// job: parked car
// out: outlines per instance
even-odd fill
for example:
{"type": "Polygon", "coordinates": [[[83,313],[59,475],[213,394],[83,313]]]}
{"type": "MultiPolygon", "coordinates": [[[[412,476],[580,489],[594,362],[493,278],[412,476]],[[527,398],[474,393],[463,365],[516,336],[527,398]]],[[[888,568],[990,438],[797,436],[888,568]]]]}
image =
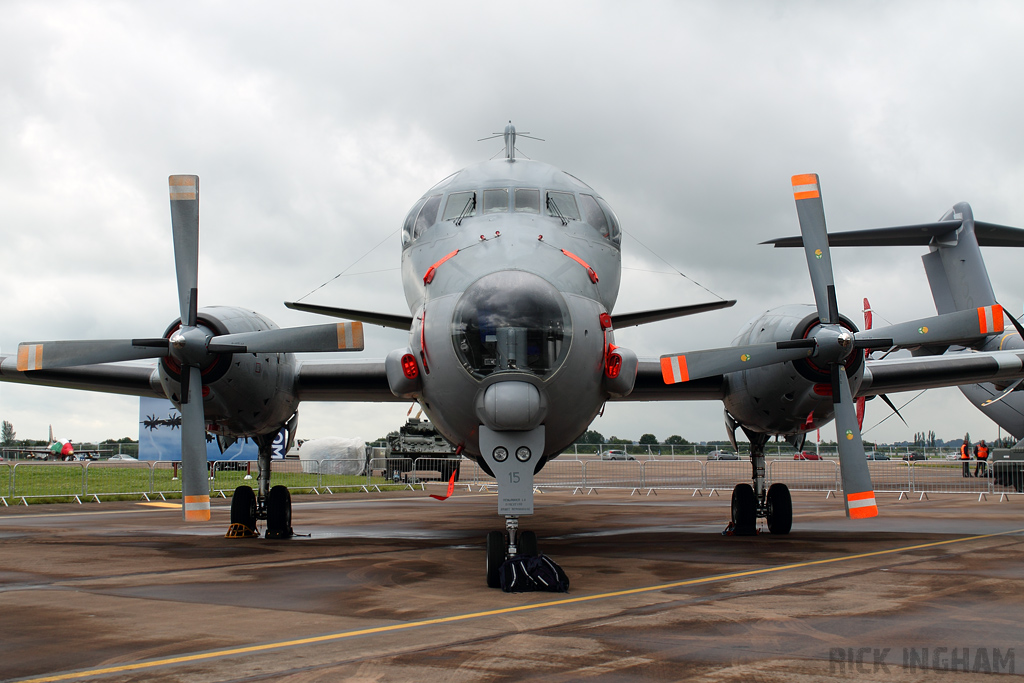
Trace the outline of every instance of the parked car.
{"type": "Polygon", "coordinates": [[[628,455],[624,450],[616,450],[603,451],[600,455],[602,460],[636,460],[633,456],[628,455]]]}
{"type": "Polygon", "coordinates": [[[910,452],[902,456],[902,459],[906,461],[920,461],[927,460],[927,457],[925,455],[915,452],[910,452]]]}
{"type": "Polygon", "coordinates": [[[823,460],[819,454],[806,451],[803,451],[794,455],[794,460],[823,460]]]}
{"type": "Polygon", "coordinates": [[[867,461],[868,460],[886,461],[891,459],[889,455],[882,453],[874,452],[870,452],[866,454],[867,461]]]}
{"type": "Polygon", "coordinates": [[[716,450],[709,453],[706,459],[710,461],[719,460],[739,460],[739,456],[737,454],[726,451],[716,450]]]}
{"type": "Polygon", "coordinates": [[[137,458],[129,455],[121,454],[114,454],[109,457],[108,461],[119,461],[138,462],[137,458]]]}

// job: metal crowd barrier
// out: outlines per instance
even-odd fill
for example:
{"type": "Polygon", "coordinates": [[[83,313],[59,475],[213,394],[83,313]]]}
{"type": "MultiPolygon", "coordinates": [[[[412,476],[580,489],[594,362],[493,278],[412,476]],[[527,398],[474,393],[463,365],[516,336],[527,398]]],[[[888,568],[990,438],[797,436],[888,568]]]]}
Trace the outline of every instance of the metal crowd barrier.
{"type": "Polygon", "coordinates": [[[84,495],[92,498],[98,502],[100,496],[119,495],[138,495],[148,500],[148,495],[153,489],[153,469],[148,462],[86,462],[84,467],[85,475],[84,495]]]}
{"type": "Polygon", "coordinates": [[[910,463],[900,460],[876,461],[872,460],[867,463],[873,486],[875,492],[910,492],[910,463]]]}
{"type": "Polygon", "coordinates": [[[704,488],[710,490],[731,490],[737,483],[750,482],[751,478],[751,464],[749,459],[732,461],[724,460],[704,461],[704,488]]]}
{"type": "Polygon", "coordinates": [[[560,488],[576,489],[584,486],[585,480],[585,462],[578,460],[565,460],[555,459],[548,462],[542,470],[534,475],[534,485],[541,490],[560,488]]]}
{"type": "Polygon", "coordinates": [[[152,488],[150,492],[163,498],[167,494],[174,494],[181,495],[182,487],[180,468],[180,462],[160,461],[151,461],[151,476],[152,488]]]}
{"type": "Polygon", "coordinates": [[[9,464],[0,464],[0,499],[7,506],[7,498],[10,497],[13,489],[13,466],[9,464]]]}
{"type": "Polygon", "coordinates": [[[685,460],[679,459],[672,459],[668,460],[648,460],[643,463],[643,478],[644,488],[651,489],[684,489],[700,490],[705,488],[704,467],[705,463],[694,459],[685,460]]]}
{"type": "Polygon", "coordinates": [[[841,487],[841,479],[838,464],[835,460],[819,460],[815,461],[805,460],[786,460],[776,459],[768,462],[766,477],[770,483],[780,482],[785,483],[792,491],[838,491],[841,487]]]}
{"type": "MultiPolygon", "coordinates": [[[[36,462],[0,463],[0,501],[7,506],[11,500],[27,503],[27,499],[62,498],[99,500],[110,496],[150,496],[181,495],[180,464],[166,461],[122,462],[36,462]]],[[[750,481],[750,460],[724,461],[653,459],[619,461],[559,458],[551,460],[534,479],[538,491],[558,489],[589,492],[600,489],[656,490],[660,489],[731,490],[735,484],[750,481]]],[[[347,490],[380,491],[395,487],[410,488],[446,484],[452,473],[453,461],[458,463],[457,484],[464,486],[493,486],[495,482],[474,461],[431,458],[376,458],[314,461],[288,460],[273,462],[271,485],[284,485],[294,492],[330,493],[347,490]]],[[[976,461],[969,461],[970,476],[963,476],[963,461],[913,461],[868,461],[875,492],[913,493],[1024,494],[1024,477],[1015,463],[989,462],[984,476],[973,477],[976,461]]],[[[837,460],[803,461],[770,458],[766,464],[767,483],[784,482],[794,491],[839,491],[843,488],[837,460]]],[[[209,463],[210,495],[229,496],[238,485],[258,486],[256,462],[220,461],[209,463]]]]}
{"type": "Polygon", "coordinates": [[[583,484],[586,489],[609,488],[628,488],[633,490],[643,488],[643,469],[641,463],[634,460],[618,461],[591,460],[583,463],[583,484]]]}

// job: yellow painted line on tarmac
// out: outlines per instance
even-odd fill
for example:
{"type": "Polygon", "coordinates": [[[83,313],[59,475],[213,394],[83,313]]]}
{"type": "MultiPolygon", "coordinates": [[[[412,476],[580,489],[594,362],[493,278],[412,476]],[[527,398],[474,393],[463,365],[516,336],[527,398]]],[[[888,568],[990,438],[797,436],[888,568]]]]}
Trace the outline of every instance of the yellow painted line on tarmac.
{"type": "Polygon", "coordinates": [[[181,509],[181,504],[177,503],[154,501],[148,502],[141,502],[137,504],[140,506],[144,506],[157,508],[174,509],[181,509]]]}
{"type": "Polygon", "coordinates": [[[151,669],[247,654],[251,654],[337,641],[361,636],[378,634],[489,617],[653,592],[809,567],[843,562],[1015,534],[1024,532],[1024,528],[1008,531],[965,537],[876,551],[710,576],[644,587],[477,612],[309,637],[191,654],[34,678],[20,679],[20,683],[46,683],[151,669]]]}

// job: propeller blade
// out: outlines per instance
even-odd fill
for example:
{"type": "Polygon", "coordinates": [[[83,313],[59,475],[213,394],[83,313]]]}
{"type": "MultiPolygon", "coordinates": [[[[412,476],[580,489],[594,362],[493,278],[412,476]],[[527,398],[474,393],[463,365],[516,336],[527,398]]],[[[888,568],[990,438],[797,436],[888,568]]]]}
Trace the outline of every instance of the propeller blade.
{"type": "MultiPolygon", "coordinates": [[[[1000,305],[988,306],[929,317],[865,331],[856,334],[857,345],[863,348],[864,343],[873,340],[891,340],[893,347],[910,348],[926,345],[934,345],[967,344],[991,334],[1001,333],[1004,328],[1004,311],[1000,305]]],[[[883,348],[884,344],[878,343],[875,348],[883,348]]]]}
{"type": "Polygon", "coordinates": [[[188,402],[182,400],[180,407],[182,419],[181,428],[183,513],[185,521],[209,521],[210,515],[209,483],[207,464],[205,429],[205,419],[202,396],[201,370],[197,367],[183,368],[182,386],[188,390],[188,402]]]}
{"type": "Polygon", "coordinates": [[[834,280],[819,180],[817,174],[792,175],[792,184],[805,253],[819,319],[823,323],[838,324],[839,318],[835,294],[834,280]]]}
{"type": "Polygon", "coordinates": [[[180,398],[179,403],[183,405],[189,402],[190,394],[190,382],[192,375],[190,366],[182,366],[180,377],[180,398]]]}
{"type": "Polygon", "coordinates": [[[833,371],[839,390],[839,401],[835,406],[835,415],[841,475],[847,516],[851,518],[864,518],[875,517],[878,513],[860,431],[857,422],[856,412],[845,367],[841,365],[833,365],[833,371]]]}
{"type": "Polygon", "coordinates": [[[905,426],[910,427],[906,421],[902,416],[899,411],[888,397],[887,395],[883,394],[878,394],[879,397],[901,420],[905,426]]]}
{"type": "Polygon", "coordinates": [[[1004,315],[1009,318],[1013,326],[1023,341],[1024,339],[1024,326],[1020,325],[1022,324],[1004,308],[1000,306],[1004,315]]]}
{"type": "Polygon", "coordinates": [[[1008,388],[999,397],[985,401],[981,405],[981,407],[986,407],[1001,400],[1014,391],[1019,387],[1024,379],[1019,379],[1008,386],[1008,388]]]}
{"type": "Polygon", "coordinates": [[[198,279],[199,207],[199,177],[194,175],[171,175],[169,179],[169,185],[172,231],[180,314],[183,325],[195,326],[196,294],[198,279]]]}
{"type": "Polygon", "coordinates": [[[210,350],[215,351],[220,350],[221,344],[241,347],[241,352],[258,353],[279,353],[361,351],[364,347],[362,322],[347,323],[327,324],[231,334],[214,337],[210,343],[210,350]]]}
{"type": "Polygon", "coordinates": [[[796,340],[797,343],[789,342],[768,343],[703,350],[681,354],[668,354],[660,357],[663,379],[666,384],[673,384],[747,369],[809,357],[814,351],[814,340],[796,340]]]}
{"type": "Polygon", "coordinates": [[[167,355],[166,342],[162,348],[135,345],[133,340],[72,340],[68,341],[26,342],[19,344],[18,351],[17,367],[19,371],[39,370],[152,358],[159,358],[167,355]]]}

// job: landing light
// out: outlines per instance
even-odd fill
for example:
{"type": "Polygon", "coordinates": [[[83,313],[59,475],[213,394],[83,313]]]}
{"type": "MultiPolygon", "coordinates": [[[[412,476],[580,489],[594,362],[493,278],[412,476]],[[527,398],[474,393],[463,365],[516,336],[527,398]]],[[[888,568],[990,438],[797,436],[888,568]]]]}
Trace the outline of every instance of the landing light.
{"type": "Polygon", "coordinates": [[[507,459],[509,454],[507,448],[499,446],[493,450],[492,455],[495,461],[499,462],[503,462],[507,459]]]}
{"type": "Polygon", "coordinates": [[[414,379],[418,377],[419,371],[415,358],[412,354],[408,353],[402,356],[401,361],[402,370],[407,379],[414,379]]]}
{"type": "Polygon", "coordinates": [[[517,459],[521,462],[527,462],[530,458],[532,454],[529,448],[525,446],[522,446],[517,449],[515,454],[517,459]]]}

